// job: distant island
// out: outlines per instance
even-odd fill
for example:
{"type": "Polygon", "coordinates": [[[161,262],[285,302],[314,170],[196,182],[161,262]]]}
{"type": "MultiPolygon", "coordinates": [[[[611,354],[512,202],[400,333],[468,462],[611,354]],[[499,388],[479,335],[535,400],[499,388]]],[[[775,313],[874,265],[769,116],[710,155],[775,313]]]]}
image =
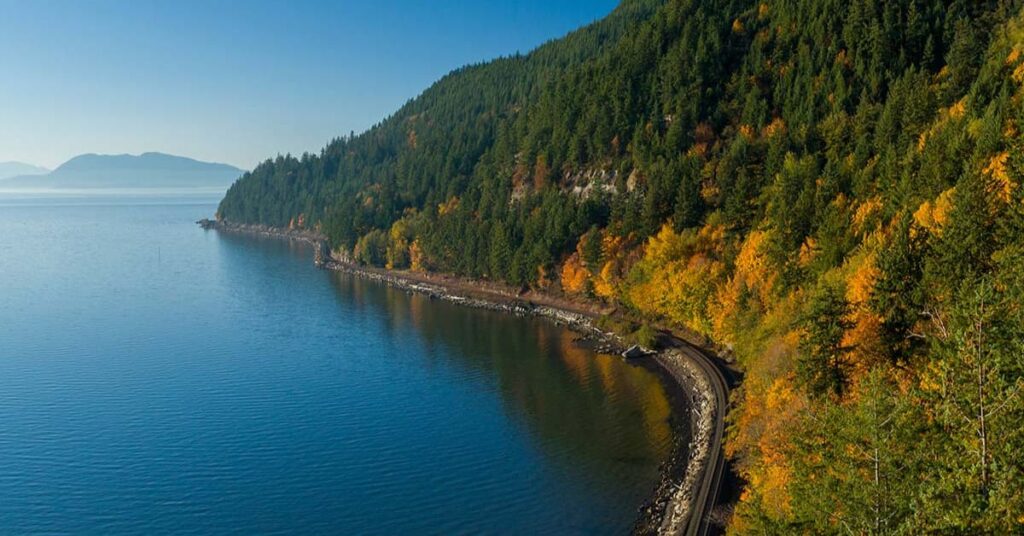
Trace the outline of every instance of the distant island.
{"type": "Polygon", "coordinates": [[[245,171],[227,164],[203,162],[189,158],[153,152],[138,155],[109,155],[85,154],[72,158],[51,172],[31,173],[21,173],[17,176],[6,178],[0,172],[0,189],[83,189],[106,188],[160,188],[227,187],[245,171]]]}
{"type": "Polygon", "coordinates": [[[8,179],[14,177],[21,176],[40,175],[49,173],[49,169],[25,163],[12,161],[8,162],[0,162],[0,180],[8,179]]]}

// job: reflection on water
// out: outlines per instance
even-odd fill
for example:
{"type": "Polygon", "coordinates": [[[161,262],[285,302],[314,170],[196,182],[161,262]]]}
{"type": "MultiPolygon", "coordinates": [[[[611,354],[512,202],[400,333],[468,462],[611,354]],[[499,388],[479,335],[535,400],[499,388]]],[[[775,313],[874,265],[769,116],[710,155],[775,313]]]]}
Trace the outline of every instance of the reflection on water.
{"type": "Polygon", "coordinates": [[[573,344],[573,334],[549,322],[460,307],[314,267],[310,248],[305,244],[204,232],[193,222],[216,211],[214,202],[192,198],[0,197],[0,534],[50,533],[117,534],[333,533],[348,534],[622,534],[657,482],[659,465],[669,450],[668,401],[655,375],[612,356],[598,356],[573,344]]]}
{"type": "Polygon", "coordinates": [[[485,371],[493,380],[508,415],[536,437],[547,453],[569,470],[581,472],[610,486],[623,485],[623,479],[635,478],[636,465],[645,467],[644,481],[656,478],[657,465],[668,456],[672,438],[669,403],[660,381],[648,370],[628,365],[618,356],[597,354],[575,343],[576,334],[545,319],[513,317],[505,314],[456,305],[342,273],[332,273],[331,280],[341,299],[354,301],[362,307],[384,309],[390,331],[414,329],[434,348],[445,348],[429,355],[450,361],[451,365],[485,371]]]}

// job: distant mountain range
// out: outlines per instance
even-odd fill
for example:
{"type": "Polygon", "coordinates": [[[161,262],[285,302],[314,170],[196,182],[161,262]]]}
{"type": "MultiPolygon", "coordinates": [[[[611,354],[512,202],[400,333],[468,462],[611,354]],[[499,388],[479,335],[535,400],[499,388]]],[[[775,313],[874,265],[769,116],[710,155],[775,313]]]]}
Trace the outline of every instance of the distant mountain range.
{"type": "Polygon", "coordinates": [[[21,173],[13,177],[4,174],[0,167],[0,189],[80,189],[103,188],[171,188],[194,187],[227,187],[245,171],[226,164],[202,162],[189,158],[153,152],[138,155],[109,155],[85,154],[72,158],[51,172],[30,166],[40,172],[21,173]]]}
{"type": "Polygon", "coordinates": [[[39,175],[49,173],[49,169],[20,162],[15,162],[0,162],[0,180],[7,179],[18,176],[39,175]]]}

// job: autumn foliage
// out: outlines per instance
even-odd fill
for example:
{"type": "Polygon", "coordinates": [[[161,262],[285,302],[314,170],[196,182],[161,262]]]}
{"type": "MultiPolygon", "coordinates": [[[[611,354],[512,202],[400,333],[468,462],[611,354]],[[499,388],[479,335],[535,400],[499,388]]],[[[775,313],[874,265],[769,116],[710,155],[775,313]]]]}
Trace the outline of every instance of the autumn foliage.
{"type": "Polygon", "coordinates": [[[1024,14],[1020,0],[680,1],[630,0],[606,19],[529,53],[457,70],[364,135],[334,140],[321,154],[269,159],[233,185],[217,212],[230,221],[323,229],[335,250],[351,253],[358,262],[399,269],[434,270],[555,292],[623,313],[635,325],[682,328],[706,337],[743,378],[730,403],[728,453],[746,486],[730,522],[730,531],[758,534],[1024,534],[1024,317],[1024,14]]]}

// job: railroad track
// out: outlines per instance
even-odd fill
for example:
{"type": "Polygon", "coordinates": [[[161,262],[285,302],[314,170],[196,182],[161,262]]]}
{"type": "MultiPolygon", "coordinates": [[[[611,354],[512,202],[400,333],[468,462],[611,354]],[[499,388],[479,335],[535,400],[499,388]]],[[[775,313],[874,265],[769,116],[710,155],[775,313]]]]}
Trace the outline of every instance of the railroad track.
{"type": "Polygon", "coordinates": [[[695,363],[707,376],[715,401],[714,422],[709,449],[709,457],[703,469],[704,474],[694,494],[690,517],[682,534],[689,536],[706,536],[711,530],[710,516],[717,502],[721,487],[725,468],[725,460],[722,446],[725,427],[725,414],[728,406],[730,386],[725,376],[717,363],[700,349],[685,341],[678,340],[678,349],[695,363]]]}

